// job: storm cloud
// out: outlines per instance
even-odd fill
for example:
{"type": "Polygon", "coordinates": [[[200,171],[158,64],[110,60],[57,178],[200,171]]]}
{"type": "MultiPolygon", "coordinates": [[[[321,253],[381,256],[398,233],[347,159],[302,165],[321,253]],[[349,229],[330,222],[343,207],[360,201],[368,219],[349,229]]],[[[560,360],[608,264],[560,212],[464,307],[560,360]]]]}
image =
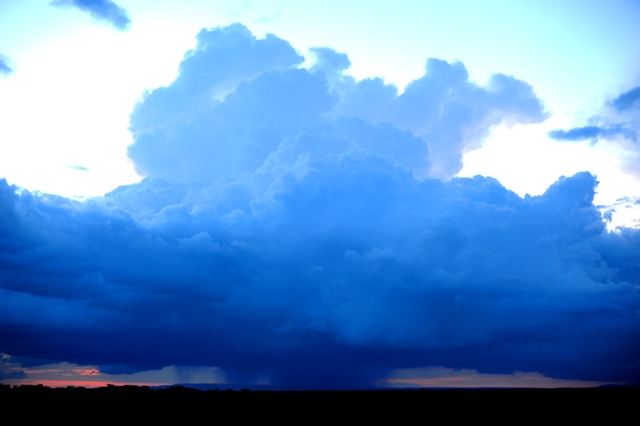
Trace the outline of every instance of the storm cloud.
{"type": "Polygon", "coordinates": [[[490,177],[455,178],[463,152],[479,147],[493,125],[538,122],[547,116],[529,84],[498,73],[484,87],[470,81],[463,64],[429,59],[424,76],[410,84],[402,94],[381,79],[356,80],[347,74],[349,57],[324,47],[312,50],[316,63],[300,69],[305,57],[273,34],[259,40],[240,24],[200,31],[196,48],[186,54],[175,82],[146,93],[131,113],[129,156],[144,180],[82,203],[47,194],[33,194],[0,180],[0,351],[14,356],[98,366],[104,371],[140,371],[175,365],[211,365],[239,374],[268,371],[275,388],[344,388],[366,386],[398,369],[434,366],[506,374],[524,370],[569,379],[639,382],[640,328],[640,231],[625,228],[611,234],[593,200],[598,181],[588,171],[560,179],[541,196],[521,198],[490,177]]]}
{"type": "Polygon", "coordinates": [[[110,0],[54,0],[49,3],[53,6],[64,8],[76,8],[82,11],[90,14],[93,19],[109,24],[116,29],[123,31],[130,29],[131,21],[126,10],[110,0]]]}

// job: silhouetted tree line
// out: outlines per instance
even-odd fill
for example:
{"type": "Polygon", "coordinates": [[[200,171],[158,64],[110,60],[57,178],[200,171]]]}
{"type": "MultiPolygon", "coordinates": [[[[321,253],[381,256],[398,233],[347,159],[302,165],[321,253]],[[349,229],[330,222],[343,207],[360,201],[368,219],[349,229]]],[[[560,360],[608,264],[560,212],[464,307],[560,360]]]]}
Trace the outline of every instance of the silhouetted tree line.
{"type": "Polygon", "coordinates": [[[395,420],[407,421],[416,416],[444,415],[448,418],[467,418],[474,421],[481,419],[496,419],[536,418],[588,416],[598,413],[617,418],[636,409],[640,388],[541,389],[439,390],[300,391],[234,390],[203,390],[180,386],[161,388],[128,385],[120,386],[109,385],[97,388],[76,387],[52,388],[41,385],[20,385],[12,386],[0,384],[0,407],[6,410],[22,405],[37,414],[45,415],[48,420],[76,412],[79,407],[86,411],[125,418],[134,413],[148,420],[149,415],[159,416],[165,421],[168,414],[211,414],[231,416],[237,420],[254,418],[263,422],[268,419],[322,419],[332,421],[338,418],[377,419],[382,415],[392,415],[395,420]]]}
{"type": "Polygon", "coordinates": [[[4,396],[12,395],[19,396],[23,395],[42,396],[82,395],[89,396],[146,396],[150,395],[161,396],[182,396],[195,397],[218,394],[240,393],[245,394],[252,391],[246,388],[236,392],[231,388],[224,390],[217,389],[211,390],[203,390],[181,386],[158,387],[154,388],[147,386],[126,385],[118,386],[111,384],[102,387],[90,388],[79,386],[72,386],[52,388],[41,384],[33,385],[16,385],[0,384],[0,393],[4,396]]]}

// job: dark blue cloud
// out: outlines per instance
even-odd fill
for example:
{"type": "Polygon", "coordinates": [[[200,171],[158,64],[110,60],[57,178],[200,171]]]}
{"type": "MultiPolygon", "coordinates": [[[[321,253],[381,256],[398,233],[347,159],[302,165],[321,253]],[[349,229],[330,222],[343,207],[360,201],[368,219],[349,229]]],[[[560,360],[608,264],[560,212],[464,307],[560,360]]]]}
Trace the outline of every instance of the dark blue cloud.
{"type": "Polygon", "coordinates": [[[6,76],[12,74],[14,71],[10,64],[9,58],[0,54],[0,75],[2,75],[6,76]]]}
{"type": "MultiPolygon", "coordinates": [[[[172,364],[212,364],[231,369],[272,369],[282,386],[319,386],[320,377],[298,374],[307,369],[322,372],[333,364],[375,369],[427,364],[476,367],[488,372],[534,370],[561,377],[635,381],[640,321],[637,317],[640,240],[637,230],[607,235],[599,213],[592,203],[596,181],[588,172],[560,180],[542,196],[521,199],[490,178],[416,181],[406,170],[339,137],[302,135],[284,142],[259,171],[228,188],[175,189],[171,183],[148,180],[98,200],[78,204],[59,198],[20,193],[3,183],[1,256],[2,272],[1,348],[5,353],[28,354],[86,364],[125,365],[149,368],[172,364]],[[242,206],[243,189],[269,175],[271,183],[249,203],[250,212],[221,207],[225,202],[242,206]],[[142,206],[156,203],[156,212],[135,220],[118,201],[135,197],[142,206]]],[[[337,380],[332,386],[355,386],[337,380]]]]}
{"type": "Polygon", "coordinates": [[[589,126],[573,128],[567,131],[559,129],[551,131],[548,134],[550,138],[560,141],[574,141],[591,140],[595,143],[600,138],[606,139],[618,136],[622,136],[634,141],[637,141],[637,134],[634,130],[627,128],[622,125],[612,125],[608,126],[589,126]]]}
{"type": "Polygon", "coordinates": [[[555,130],[548,133],[549,137],[556,140],[563,141],[579,141],[589,139],[595,139],[605,134],[605,129],[597,126],[586,126],[584,127],[574,128],[567,131],[563,130],[555,130]]]}
{"type": "Polygon", "coordinates": [[[610,104],[620,112],[631,109],[640,108],[640,87],[636,87],[620,95],[615,99],[610,104]]]}
{"type": "Polygon", "coordinates": [[[57,7],[73,7],[90,14],[95,19],[99,21],[105,22],[111,25],[115,28],[122,31],[130,29],[131,21],[125,9],[110,0],[53,0],[50,4],[57,7]]]}
{"type": "Polygon", "coordinates": [[[272,35],[258,41],[244,26],[201,31],[196,49],[187,54],[174,83],[146,94],[130,116],[134,142],[128,152],[144,181],[80,203],[57,196],[33,194],[0,181],[0,351],[11,355],[102,366],[103,371],[131,371],[175,364],[220,366],[234,375],[269,370],[275,387],[332,388],[367,386],[391,369],[435,365],[494,373],[537,371],[557,378],[640,382],[639,231],[630,229],[608,234],[601,213],[592,203],[598,181],[587,172],[561,178],[541,196],[520,198],[492,178],[478,176],[447,181],[426,178],[434,169],[454,171],[443,159],[479,143],[491,125],[501,122],[534,122],[544,119],[543,109],[528,84],[499,74],[483,87],[470,82],[462,64],[431,60],[426,74],[401,94],[378,78],[358,81],[348,75],[348,57],[326,49],[313,50],[318,62],[309,69],[297,68],[305,60],[287,42],[272,35]],[[437,134],[454,146],[431,154],[437,134]]]}

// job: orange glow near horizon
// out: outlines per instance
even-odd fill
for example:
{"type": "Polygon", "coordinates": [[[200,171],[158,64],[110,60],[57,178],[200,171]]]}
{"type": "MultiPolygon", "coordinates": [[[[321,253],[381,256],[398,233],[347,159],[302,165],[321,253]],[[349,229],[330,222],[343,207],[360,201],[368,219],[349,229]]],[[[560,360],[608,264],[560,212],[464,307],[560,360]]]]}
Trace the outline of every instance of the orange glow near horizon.
{"type": "Polygon", "coordinates": [[[470,369],[463,369],[459,370],[441,367],[427,367],[425,368],[417,368],[399,369],[392,372],[390,377],[378,380],[375,384],[382,387],[401,388],[421,387],[428,388],[562,388],[576,388],[595,387],[607,384],[621,384],[619,383],[588,381],[552,378],[536,372],[516,372],[512,374],[486,374],[470,369]]]}
{"type": "MultiPolygon", "coordinates": [[[[110,384],[117,386],[131,385],[136,386],[168,386],[178,384],[195,384],[204,383],[223,386],[229,383],[223,370],[217,367],[195,366],[166,366],[158,370],[141,371],[129,374],[115,374],[103,373],[97,366],[73,364],[65,362],[29,367],[23,367],[17,363],[12,362],[10,355],[2,354],[2,366],[6,377],[1,383],[17,386],[22,385],[41,385],[54,388],[70,386],[92,388],[104,387],[110,384]]],[[[607,384],[624,384],[620,383],[576,380],[548,377],[538,372],[515,372],[511,374],[489,374],[470,369],[455,369],[441,367],[403,368],[390,371],[387,377],[380,378],[372,382],[373,386],[384,388],[566,388],[595,387],[607,384]]],[[[254,377],[245,384],[270,385],[270,380],[266,377],[254,377]]]]}
{"type": "Polygon", "coordinates": [[[69,386],[93,388],[101,387],[111,384],[118,386],[128,385],[141,386],[163,386],[175,384],[202,383],[218,384],[222,386],[226,383],[224,372],[217,367],[197,366],[166,366],[157,370],[140,371],[133,373],[111,374],[101,372],[98,366],[72,364],[65,362],[29,367],[24,367],[11,361],[11,356],[3,354],[2,365],[6,377],[1,383],[15,386],[24,385],[41,385],[51,387],[65,387],[69,386]]]}
{"type": "Polygon", "coordinates": [[[41,385],[53,388],[62,388],[70,386],[75,387],[95,388],[104,387],[108,385],[121,386],[129,385],[136,386],[169,386],[174,383],[144,382],[133,382],[101,381],[64,380],[33,380],[26,379],[22,380],[11,380],[13,386],[30,385],[41,385]]]}

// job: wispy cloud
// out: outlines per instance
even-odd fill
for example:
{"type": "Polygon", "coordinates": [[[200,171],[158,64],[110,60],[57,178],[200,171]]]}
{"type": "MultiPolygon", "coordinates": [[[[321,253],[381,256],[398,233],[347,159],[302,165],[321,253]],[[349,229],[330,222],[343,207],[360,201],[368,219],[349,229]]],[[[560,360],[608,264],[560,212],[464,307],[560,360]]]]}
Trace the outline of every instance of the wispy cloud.
{"type": "Polygon", "coordinates": [[[126,10],[110,0],[53,0],[50,4],[57,7],[73,7],[90,14],[95,20],[107,23],[119,30],[124,31],[130,29],[131,21],[126,10]]]}
{"type": "Polygon", "coordinates": [[[548,134],[552,139],[560,141],[576,141],[591,140],[594,144],[600,139],[614,138],[618,136],[625,137],[636,142],[637,136],[636,131],[621,124],[615,124],[617,125],[601,126],[590,126],[578,127],[567,130],[563,130],[559,129],[551,131],[548,134]]]}
{"type": "Polygon", "coordinates": [[[640,145],[638,141],[640,129],[640,87],[634,87],[608,102],[604,103],[600,114],[590,117],[586,126],[572,128],[568,130],[558,129],[549,132],[548,136],[552,139],[564,142],[575,142],[589,140],[592,145],[600,142],[613,144],[621,149],[625,153],[622,160],[623,166],[628,172],[640,178],[640,145]]]}
{"type": "Polygon", "coordinates": [[[264,16],[263,16],[257,19],[256,22],[261,23],[272,23],[277,22],[280,18],[280,11],[279,11],[272,15],[264,16]]]}
{"type": "Polygon", "coordinates": [[[66,167],[73,170],[82,171],[89,171],[90,169],[86,167],[82,166],[72,165],[67,165],[66,167]]]}
{"type": "Polygon", "coordinates": [[[5,76],[12,74],[14,71],[13,67],[10,65],[10,61],[7,57],[0,54],[0,75],[5,76]]]}
{"type": "Polygon", "coordinates": [[[614,108],[620,112],[625,111],[632,109],[640,109],[640,87],[635,87],[626,92],[621,94],[615,99],[610,103],[614,108]]]}

